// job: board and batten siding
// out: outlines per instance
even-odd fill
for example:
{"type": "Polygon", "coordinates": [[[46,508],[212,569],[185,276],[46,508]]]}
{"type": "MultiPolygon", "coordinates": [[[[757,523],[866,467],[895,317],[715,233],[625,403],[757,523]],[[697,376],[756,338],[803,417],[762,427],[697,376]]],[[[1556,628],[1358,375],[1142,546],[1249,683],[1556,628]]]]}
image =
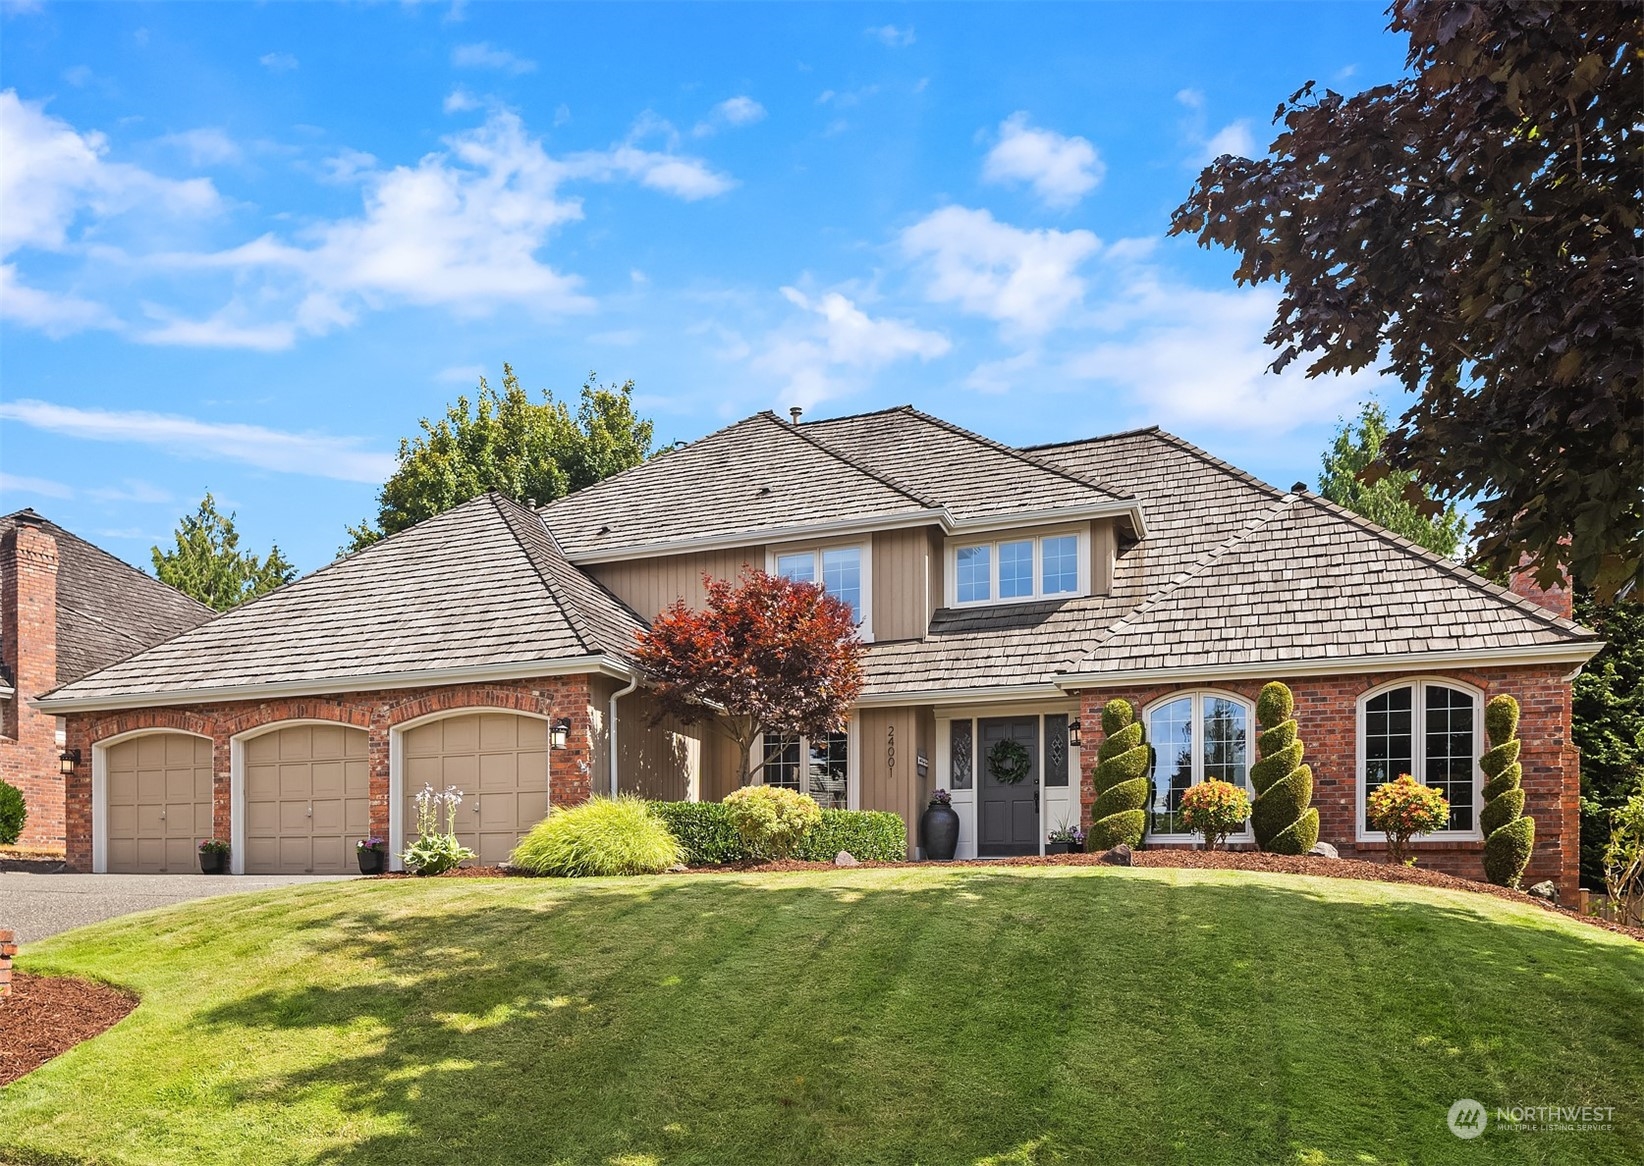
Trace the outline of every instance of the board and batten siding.
{"type": "Polygon", "coordinates": [[[916,854],[918,820],[928,800],[931,779],[918,777],[917,756],[934,757],[934,709],[910,706],[889,708],[864,708],[859,711],[861,773],[860,778],[860,809],[892,812],[901,816],[906,826],[908,855],[916,854]]]}
{"type": "Polygon", "coordinates": [[[745,565],[764,568],[765,552],[762,546],[746,547],[607,563],[588,564],[584,569],[648,622],[680,598],[693,607],[700,606],[706,596],[702,576],[733,580],[741,574],[745,565]]]}
{"type": "Polygon", "coordinates": [[[874,533],[872,546],[873,634],[876,641],[916,639],[926,635],[934,608],[931,604],[932,542],[927,528],[908,528],[874,533]]]}
{"type": "Polygon", "coordinates": [[[1096,595],[1107,595],[1111,593],[1116,551],[1116,538],[1115,519],[1104,518],[1091,521],[1090,551],[1091,555],[1091,594],[1096,595]]]}

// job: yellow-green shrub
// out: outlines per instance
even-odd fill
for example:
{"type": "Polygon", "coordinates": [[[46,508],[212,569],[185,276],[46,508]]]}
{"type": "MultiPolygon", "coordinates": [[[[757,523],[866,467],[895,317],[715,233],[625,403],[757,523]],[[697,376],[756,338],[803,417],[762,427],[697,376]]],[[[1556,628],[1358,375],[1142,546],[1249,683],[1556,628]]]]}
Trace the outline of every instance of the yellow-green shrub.
{"type": "Polygon", "coordinates": [[[683,849],[660,817],[651,813],[648,802],[628,794],[615,798],[596,797],[576,805],[552,811],[523,838],[510,857],[510,865],[540,875],[576,877],[655,874],[683,862],[683,849]]]}
{"type": "Polygon", "coordinates": [[[753,856],[763,859],[788,858],[809,832],[821,823],[821,808],[813,799],[795,791],[778,787],[755,785],[740,788],[722,800],[731,823],[753,856]]]}

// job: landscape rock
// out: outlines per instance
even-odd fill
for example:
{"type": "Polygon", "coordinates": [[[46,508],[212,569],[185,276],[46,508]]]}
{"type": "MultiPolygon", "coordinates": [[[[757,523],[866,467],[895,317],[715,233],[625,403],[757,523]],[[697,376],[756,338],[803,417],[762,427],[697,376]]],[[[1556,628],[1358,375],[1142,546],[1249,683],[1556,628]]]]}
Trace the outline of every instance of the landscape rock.
{"type": "Polygon", "coordinates": [[[1329,843],[1321,841],[1315,844],[1307,853],[1311,856],[1333,859],[1339,859],[1340,855],[1336,847],[1329,843]]]}
{"type": "Polygon", "coordinates": [[[1558,889],[1554,882],[1548,880],[1534,884],[1527,889],[1527,893],[1532,896],[1546,901],[1555,905],[1559,903],[1558,889]]]}
{"type": "Polygon", "coordinates": [[[861,865],[860,861],[848,852],[842,850],[835,856],[834,865],[838,867],[856,867],[861,865]]]}
{"type": "Polygon", "coordinates": [[[1134,865],[1132,848],[1127,844],[1122,842],[1101,854],[1099,859],[1102,863],[1111,865],[1128,866],[1134,865]]]}

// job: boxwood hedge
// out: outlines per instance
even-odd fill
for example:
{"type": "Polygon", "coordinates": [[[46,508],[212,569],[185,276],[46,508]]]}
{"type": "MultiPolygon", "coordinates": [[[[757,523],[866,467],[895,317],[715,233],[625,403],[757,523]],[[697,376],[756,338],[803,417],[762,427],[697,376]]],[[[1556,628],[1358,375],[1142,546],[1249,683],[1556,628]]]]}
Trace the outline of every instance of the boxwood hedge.
{"type": "MultiPolygon", "coordinates": [[[[903,861],[906,857],[906,829],[902,819],[892,812],[824,809],[819,824],[806,835],[792,854],[803,861],[832,861],[839,851],[847,851],[861,861],[903,861]]],[[[695,866],[721,865],[750,860],[750,854],[730,820],[724,804],[708,802],[653,802],[651,811],[661,817],[686,851],[686,863],[695,866]]]]}

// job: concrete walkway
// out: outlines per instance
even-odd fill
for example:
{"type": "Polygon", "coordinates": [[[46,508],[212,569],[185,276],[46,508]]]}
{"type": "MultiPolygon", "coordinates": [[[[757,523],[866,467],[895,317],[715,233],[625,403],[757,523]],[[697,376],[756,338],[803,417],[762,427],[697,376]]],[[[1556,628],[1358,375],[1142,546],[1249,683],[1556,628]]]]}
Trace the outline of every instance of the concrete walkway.
{"type": "Polygon", "coordinates": [[[196,874],[40,874],[0,871],[0,927],[15,929],[19,943],[26,943],[73,928],[153,908],[210,897],[348,878],[342,875],[278,875],[208,876],[196,874]]]}

